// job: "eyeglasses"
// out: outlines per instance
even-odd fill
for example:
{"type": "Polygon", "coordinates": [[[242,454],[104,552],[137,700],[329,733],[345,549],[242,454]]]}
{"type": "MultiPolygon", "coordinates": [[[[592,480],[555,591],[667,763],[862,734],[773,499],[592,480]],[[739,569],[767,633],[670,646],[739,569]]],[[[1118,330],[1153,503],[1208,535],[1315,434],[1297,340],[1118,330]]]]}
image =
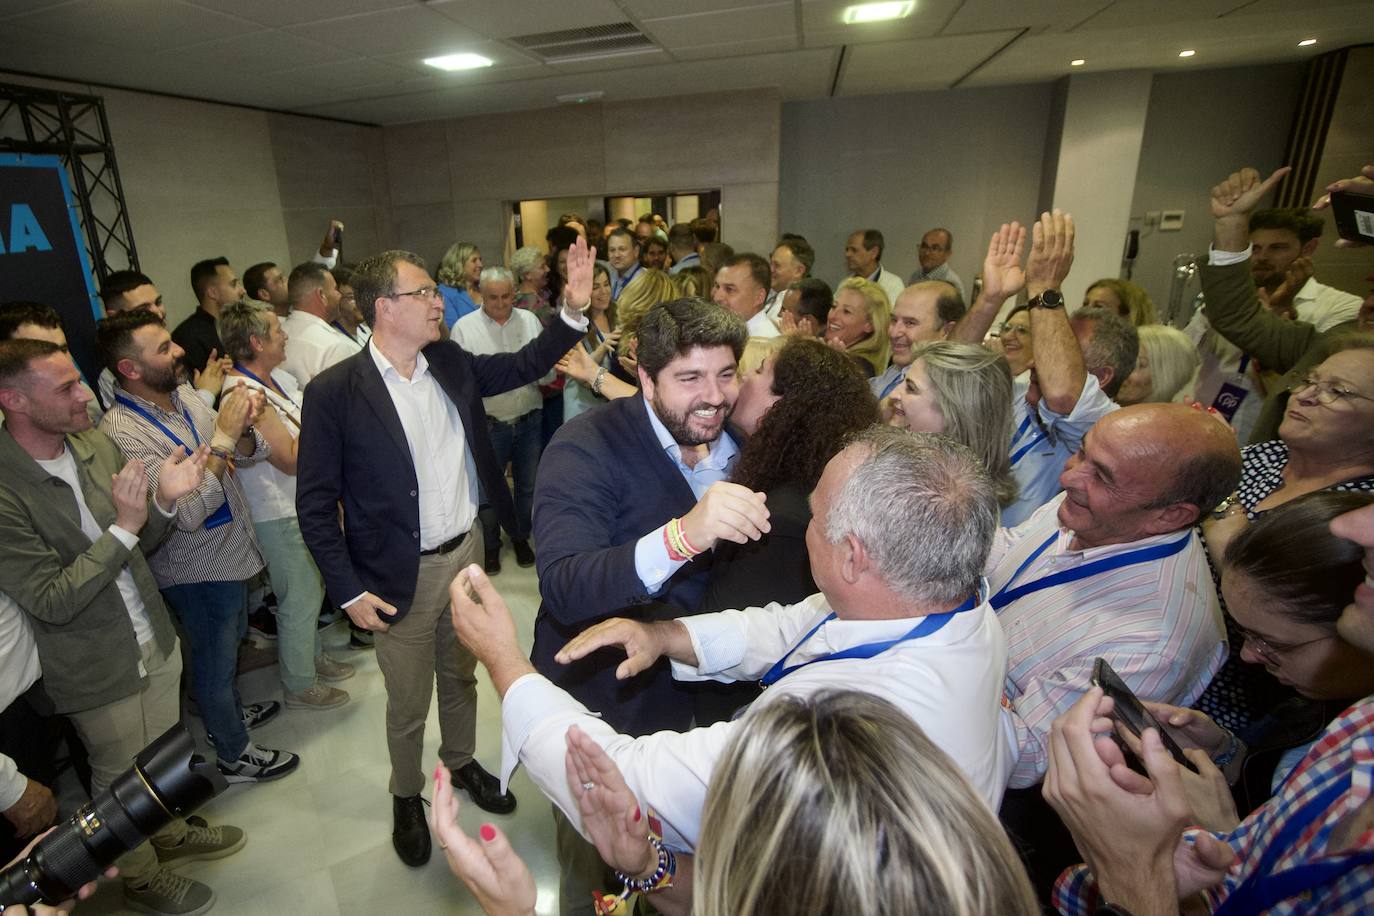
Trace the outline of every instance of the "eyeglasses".
{"type": "Polygon", "coordinates": [[[393,298],[414,297],[422,299],[436,299],[442,297],[436,286],[427,286],[410,291],[391,294],[388,298],[393,298]]]}
{"type": "Polygon", "coordinates": [[[1008,324],[1004,324],[998,329],[997,333],[998,337],[1012,335],[1023,338],[1028,338],[1032,334],[1028,326],[1008,324]]]}
{"type": "Polygon", "coordinates": [[[1294,644],[1272,644],[1252,631],[1236,623],[1237,629],[1242,636],[1245,643],[1249,644],[1261,659],[1271,664],[1279,664],[1283,656],[1287,655],[1297,650],[1312,644],[1335,638],[1337,634],[1332,633],[1294,644]]]}
{"type": "Polygon", "coordinates": [[[1308,375],[1296,381],[1287,388],[1288,393],[1296,395],[1311,388],[1316,390],[1311,399],[1321,405],[1328,405],[1340,400],[1357,399],[1374,400],[1352,389],[1343,386],[1338,383],[1314,378],[1308,375]]]}

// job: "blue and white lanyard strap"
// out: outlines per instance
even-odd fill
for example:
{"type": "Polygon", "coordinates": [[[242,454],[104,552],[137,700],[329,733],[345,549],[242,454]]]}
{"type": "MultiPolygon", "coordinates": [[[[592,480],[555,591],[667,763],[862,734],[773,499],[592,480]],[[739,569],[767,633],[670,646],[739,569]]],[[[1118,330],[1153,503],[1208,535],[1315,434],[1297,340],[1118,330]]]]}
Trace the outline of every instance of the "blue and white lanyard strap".
{"type": "Polygon", "coordinates": [[[1246,914],[1266,912],[1277,903],[1306,892],[1364,867],[1374,865],[1374,850],[1353,850],[1347,853],[1330,854],[1317,861],[1310,862],[1280,871],[1274,871],[1279,859],[1297,846],[1303,835],[1351,786],[1349,773],[1335,779],[1294,813],[1270,842],[1263,855],[1245,880],[1232,891],[1214,912],[1214,916],[1240,916],[1246,914]]]}
{"type": "MultiPolygon", "coordinates": [[[[1033,432],[1031,428],[1035,418],[1033,413],[1028,413],[1020,425],[1012,439],[1011,446],[1013,450],[1010,460],[1013,467],[1035,446],[1046,439],[1047,434],[1037,423],[1033,432]],[[1029,430],[1034,433],[1018,450],[1018,446],[1029,430]]],[[[1034,407],[1029,408],[1034,411],[1034,407]]]]}
{"type": "MultiPolygon", "coordinates": [[[[193,449],[186,445],[183,440],[152,414],[140,405],[121,394],[116,394],[115,399],[117,403],[124,405],[138,414],[158,429],[170,440],[184,449],[189,454],[193,453],[193,449]]],[[[182,406],[181,413],[191,431],[192,435],[197,447],[200,445],[200,440],[195,426],[187,410],[182,406]]]]}
{"type": "Polygon", "coordinates": [[[827,623],[837,618],[833,611],[818,623],[775,663],[759,682],[766,688],[795,671],[812,664],[828,661],[856,658],[866,659],[874,657],[903,642],[919,639],[936,633],[950,622],[955,615],[971,610],[979,606],[977,593],[953,610],[924,617],[917,625],[904,634],[894,639],[860,645],[814,658],[793,666],[785,665],[788,659],[827,623]]]}
{"type": "Polygon", "coordinates": [[[1017,587],[1012,587],[1030,565],[1044,553],[1059,537],[1058,531],[1052,533],[1017,569],[1002,587],[989,600],[994,610],[999,610],[1013,601],[1040,590],[1084,579],[1105,572],[1168,557],[1178,553],[1186,547],[1193,535],[1191,528],[1175,541],[1135,550],[1087,563],[1077,567],[1048,575],[1017,587]]]}
{"type": "Polygon", "coordinates": [[[899,372],[896,376],[882,391],[878,398],[880,401],[886,398],[905,378],[905,372],[899,372]]]}

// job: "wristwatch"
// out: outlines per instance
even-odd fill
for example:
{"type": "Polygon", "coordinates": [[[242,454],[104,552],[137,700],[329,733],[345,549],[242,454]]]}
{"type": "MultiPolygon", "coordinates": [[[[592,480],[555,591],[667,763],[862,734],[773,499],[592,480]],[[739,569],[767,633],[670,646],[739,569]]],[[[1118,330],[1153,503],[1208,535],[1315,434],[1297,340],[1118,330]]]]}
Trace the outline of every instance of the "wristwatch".
{"type": "Polygon", "coordinates": [[[1053,289],[1046,289],[1027,303],[1029,308],[1059,309],[1064,307],[1064,297],[1060,291],[1053,289]]]}

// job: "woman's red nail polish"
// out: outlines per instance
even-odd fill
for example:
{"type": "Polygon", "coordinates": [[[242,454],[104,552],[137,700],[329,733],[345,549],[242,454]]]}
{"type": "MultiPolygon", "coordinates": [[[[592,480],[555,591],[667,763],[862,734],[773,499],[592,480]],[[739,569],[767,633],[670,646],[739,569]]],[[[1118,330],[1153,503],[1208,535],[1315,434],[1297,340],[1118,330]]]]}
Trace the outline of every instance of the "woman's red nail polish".
{"type": "Polygon", "coordinates": [[[636,806],[634,812],[633,818],[635,822],[641,821],[641,811],[639,807],[640,806],[636,806]]]}
{"type": "Polygon", "coordinates": [[[487,842],[493,841],[496,837],[496,832],[494,827],[489,824],[483,824],[480,829],[480,834],[483,840],[487,842]]]}

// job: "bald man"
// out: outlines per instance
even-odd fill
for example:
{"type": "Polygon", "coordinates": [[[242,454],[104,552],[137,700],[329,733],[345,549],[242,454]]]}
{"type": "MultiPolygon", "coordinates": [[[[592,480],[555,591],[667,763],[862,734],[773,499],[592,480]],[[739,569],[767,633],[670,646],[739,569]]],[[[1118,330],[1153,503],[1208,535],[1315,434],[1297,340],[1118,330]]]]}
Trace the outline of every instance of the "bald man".
{"type": "Polygon", "coordinates": [[[1009,785],[1015,789],[1039,783],[1047,766],[1050,725],[1091,687],[1094,659],[1103,658],[1139,697],[1187,707],[1199,696],[1226,656],[1227,648],[1220,612],[1203,546],[1193,526],[1237,488],[1242,462],[1233,431],[1213,416],[1180,404],[1143,404],[1108,413],[1089,430],[1079,451],[1066,462],[1059,480],[1064,492],[1041,507],[1021,527],[999,530],[986,571],[995,608],[1009,640],[1009,662],[1004,723],[1007,740],[1015,742],[1019,757],[1009,785]]]}

